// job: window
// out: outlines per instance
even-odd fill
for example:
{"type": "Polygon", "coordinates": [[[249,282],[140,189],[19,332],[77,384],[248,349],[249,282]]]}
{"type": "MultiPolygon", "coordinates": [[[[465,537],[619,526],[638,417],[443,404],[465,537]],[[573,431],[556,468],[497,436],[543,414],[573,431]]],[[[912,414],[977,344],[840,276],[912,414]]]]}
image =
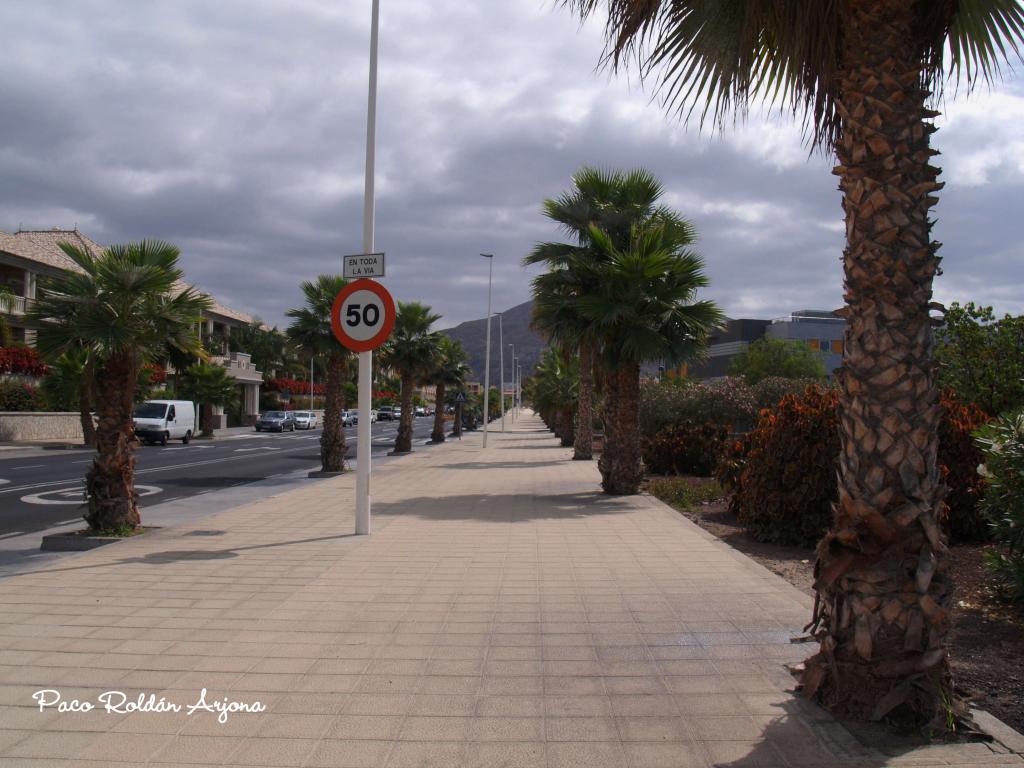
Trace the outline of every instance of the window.
{"type": "Polygon", "coordinates": [[[809,339],[807,342],[810,348],[815,351],[819,351],[819,340],[815,339],[809,339]]]}
{"type": "Polygon", "coordinates": [[[837,354],[843,354],[843,340],[833,340],[831,343],[831,349],[832,353],[837,354]]]}
{"type": "Polygon", "coordinates": [[[172,405],[169,409],[167,417],[168,421],[174,421],[176,417],[175,407],[172,405]]]}

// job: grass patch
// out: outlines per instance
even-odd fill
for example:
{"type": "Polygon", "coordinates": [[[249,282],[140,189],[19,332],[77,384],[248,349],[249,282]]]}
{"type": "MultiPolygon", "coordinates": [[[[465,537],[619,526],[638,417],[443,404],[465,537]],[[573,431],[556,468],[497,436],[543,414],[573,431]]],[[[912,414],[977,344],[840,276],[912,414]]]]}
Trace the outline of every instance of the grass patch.
{"type": "Polygon", "coordinates": [[[678,509],[687,509],[703,503],[710,502],[720,499],[723,495],[722,489],[714,479],[708,478],[678,477],[660,477],[648,479],[646,490],[659,499],[678,509]]]}

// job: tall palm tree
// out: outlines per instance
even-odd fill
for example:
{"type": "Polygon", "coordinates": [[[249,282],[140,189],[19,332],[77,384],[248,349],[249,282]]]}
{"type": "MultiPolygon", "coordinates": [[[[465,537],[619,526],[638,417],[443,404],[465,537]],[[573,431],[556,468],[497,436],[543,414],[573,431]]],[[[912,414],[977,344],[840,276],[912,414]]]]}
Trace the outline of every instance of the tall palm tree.
{"type": "Polygon", "coordinates": [[[176,389],[181,396],[189,398],[202,405],[201,420],[202,437],[212,438],[214,434],[213,423],[213,407],[224,406],[234,401],[238,395],[238,384],[224,367],[208,363],[199,363],[188,368],[179,378],[176,389]]]}
{"type": "Polygon", "coordinates": [[[721,123],[730,111],[743,114],[751,100],[763,98],[803,115],[817,144],[836,152],[847,234],[844,264],[848,324],[842,377],[839,499],[834,527],[819,544],[815,587],[818,595],[812,625],[821,645],[803,673],[804,690],[841,714],[870,720],[896,716],[946,722],[947,702],[954,700],[946,646],[953,587],[940,559],[947,548],[940,532],[945,490],[936,468],[939,410],[931,348],[931,285],[939,264],[929,214],[941,186],[930,146],[933,92],[940,94],[947,75],[972,87],[993,80],[1008,57],[1017,55],[1024,35],[1024,10],[1017,0],[836,0],[720,0],[563,0],[584,18],[607,4],[609,60],[616,65],[635,52],[645,72],[659,67],[668,106],[721,123]]]}
{"type": "Polygon", "coordinates": [[[412,403],[413,387],[430,377],[438,352],[438,333],[430,331],[431,327],[441,316],[433,313],[430,307],[419,302],[398,302],[398,309],[394,328],[390,337],[382,349],[381,365],[397,373],[401,383],[401,414],[394,450],[398,454],[412,451],[412,430],[413,412],[412,403]]]}
{"type": "Polygon", "coordinates": [[[195,356],[203,353],[195,330],[203,310],[210,306],[210,300],[190,287],[175,294],[175,283],[184,276],[178,264],[179,249],[162,241],[146,240],[137,243],[110,246],[97,255],[66,242],[59,245],[81,270],[45,280],[43,295],[32,304],[28,317],[38,329],[36,347],[48,358],[85,348],[95,362],[95,395],[98,420],[96,432],[97,455],[86,473],[87,510],[84,517],[92,530],[134,528],[140,523],[134,479],[136,441],[133,426],[134,397],[142,364],[162,353],[166,344],[195,356]]]}
{"type": "Polygon", "coordinates": [[[344,392],[349,356],[347,351],[334,336],[331,326],[331,313],[335,297],[348,282],[340,276],[321,275],[314,281],[305,281],[300,285],[306,301],[305,307],[289,309],[285,314],[294,321],[286,330],[288,338],[296,345],[311,353],[327,356],[327,380],[325,390],[325,402],[324,423],[320,439],[321,472],[342,472],[347,448],[342,421],[342,412],[345,407],[344,392]]]}
{"type": "Polygon", "coordinates": [[[438,346],[434,369],[429,378],[436,388],[434,423],[430,439],[434,443],[445,441],[444,424],[444,413],[448,388],[461,388],[464,384],[469,371],[466,354],[462,347],[461,343],[441,334],[438,338],[438,346]]]}
{"type": "Polygon", "coordinates": [[[605,492],[615,494],[636,494],[642,477],[639,422],[640,364],[656,360],[676,362],[704,354],[710,333],[722,325],[725,318],[714,302],[696,299],[697,290],[708,285],[702,258],[689,248],[695,235],[692,226],[680,218],[670,217],[635,224],[630,247],[620,250],[608,235],[596,227],[591,227],[591,240],[602,258],[592,263],[599,288],[576,299],[579,314],[593,325],[608,378],[605,385],[605,441],[599,465],[605,492]]]}
{"type": "Polygon", "coordinates": [[[600,258],[590,242],[589,228],[595,225],[607,233],[620,248],[627,247],[632,226],[643,220],[665,214],[666,210],[655,205],[663,193],[663,187],[649,171],[638,169],[627,172],[582,167],[572,176],[573,189],[554,199],[544,200],[543,213],[576,240],[575,244],[547,242],[538,244],[524,259],[524,264],[546,264],[550,270],[534,280],[534,327],[560,348],[579,355],[579,391],[574,442],[574,459],[587,460],[592,458],[592,414],[595,349],[596,342],[591,325],[579,316],[569,298],[573,295],[585,293],[593,287],[586,283],[592,273],[570,271],[571,264],[600,258]]]}

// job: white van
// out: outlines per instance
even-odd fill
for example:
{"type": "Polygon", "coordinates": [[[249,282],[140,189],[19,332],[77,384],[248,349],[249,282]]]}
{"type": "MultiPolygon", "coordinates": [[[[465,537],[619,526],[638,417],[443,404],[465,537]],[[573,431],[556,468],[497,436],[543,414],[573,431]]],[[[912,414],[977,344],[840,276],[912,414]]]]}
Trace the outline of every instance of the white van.
{"type": "Polygon", "coordinates": [[[181,439],[184,444],[188,443],[194,434],[196,426],[196,410],[193,401],[161,400],[152,400],[139,404],[134,411],[133,419],[136,437],[148,444],[157,442],[165,446],[170,439],[181,439]]]}

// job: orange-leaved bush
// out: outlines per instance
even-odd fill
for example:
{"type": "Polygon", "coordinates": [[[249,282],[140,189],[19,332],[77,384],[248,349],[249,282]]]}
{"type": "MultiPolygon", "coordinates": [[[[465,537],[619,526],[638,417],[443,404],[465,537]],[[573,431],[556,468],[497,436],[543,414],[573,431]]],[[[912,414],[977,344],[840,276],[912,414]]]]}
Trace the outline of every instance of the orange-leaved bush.
{"type": "Polygon", "coordinates": [[[664,427],[651,438],[644,438],[642,442],[642,457],[648,471],[657,474],[695,475],[703,477],[710,476],[715,468],[717,460],[727,436],[727,427],[715,424],[696,424],[685,422],[664,427]]]}
{"type": "MultiPolygon", "coordinates": [[[[810,385],[802,395],[786,395],[774,410],[762,410],[756,429],[743,440],[725,444],[715,474],[723,488],[733,491],[729,509],[760,540],[812,548],[833,522],[833,505],[836,501],[839,446],[837,409],[838,391],[810,385]]],[[[986,524],[976,507],[984,485],[976,469],[983,459],[971,440],[971,432],[989,420],[977,407],[960,403],[951,392],[944,392],[941,399],[943,418],[940,424],[939,469],[948,487],[945,523],[953,541],[985,538],[986,524]]]]}

